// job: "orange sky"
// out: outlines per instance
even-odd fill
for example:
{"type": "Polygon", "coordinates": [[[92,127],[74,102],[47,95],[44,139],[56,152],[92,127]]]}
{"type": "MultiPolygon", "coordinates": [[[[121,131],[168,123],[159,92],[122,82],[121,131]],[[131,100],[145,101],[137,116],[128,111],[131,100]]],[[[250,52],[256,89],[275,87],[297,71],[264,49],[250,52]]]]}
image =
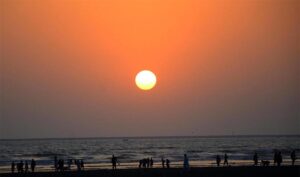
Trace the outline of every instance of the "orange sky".
{"type": "Polygon", "coordinates": [[[0,5],[1,15],[1,118],[1,137],[23,137],[116,136],[199,135],[230,134],[234,131],[238,134],[292,134],[299,133],[299,48],[299,2],[295,0],[185,0],[171,1],[149,0],[101,0],[97,1],[69,0],[2,0],[0,5]],[[134,84],[135,73],[144,69],[149,69],[156,73],[158,81],[157,86],[149,92],[140,91],[134,84]],[[83,134],[76,133],[76,129],[83,129],[83,134]]]}

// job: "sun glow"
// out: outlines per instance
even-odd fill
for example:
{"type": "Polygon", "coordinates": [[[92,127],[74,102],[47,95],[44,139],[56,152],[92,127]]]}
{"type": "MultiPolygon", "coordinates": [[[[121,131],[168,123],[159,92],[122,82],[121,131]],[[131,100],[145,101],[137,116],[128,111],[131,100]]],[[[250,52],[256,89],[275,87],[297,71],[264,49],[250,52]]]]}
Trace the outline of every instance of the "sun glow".
{"type": "Polygon", "coordinates": [[[156,77],[154,73],[148,70],[145,70],[141,71],[137,74],[135,78],[135,82],[138,87],[139,88],[143,90],[149,90],[153,88],[156,84],[156,77]]]}

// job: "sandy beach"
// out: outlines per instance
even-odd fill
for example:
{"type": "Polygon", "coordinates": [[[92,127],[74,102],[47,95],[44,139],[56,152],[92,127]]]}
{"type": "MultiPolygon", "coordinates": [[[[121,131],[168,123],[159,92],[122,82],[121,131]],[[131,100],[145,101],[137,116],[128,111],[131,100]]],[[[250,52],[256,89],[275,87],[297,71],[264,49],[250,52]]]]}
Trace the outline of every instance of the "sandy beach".
{"type": "Polygon", "coordinates": [[[43,177],[50,177],[70,176],[101,177],[177,177],[181,176],[194,177],[198,176],[205,177],[254,177],[252,176],[259,177],[300,177],[300,166],[284,166],[280,167],[272,166],[267,167],[253,166],[244,166],[242,167],[213,167],[191,168],[188,172],[184,172],[182,168],[176,168],[164,169],[160,168],[146,169],[129,169],[105,170],[90,170],[77,172],[73,171],[65,172],[50,172],[24,173],[19,174],[17,173],[12,174],[10,173],[5,173],[1,174],[1,177],[27,176],[32,177],[40,176],[43,177]]]}
{"type": "MultiPolygon", "coordinates": [[[[87,163],[84,168],[88,171],[106,170],[110,170],[112,167],[111,163],[87,163]]],[[[190,161],[190,167],[194,169],[199,168],[212,168],[217,167],[215,161],[208,160],[206,161],[190,161]]],[[[244,167],[253,166],[253,161],[251,160],[230,160],[229,162],[229,166],[234,167],[244,167]]],[[[137,163],[131,162],[133,163],[122,163],[118,164],[117,168],[122,170],[127,169],[131,170],[136,169],[137,169],[139,164],[136,162],[137,163]]],[[[53,165],[37,165],[35,169],[36,172],[52,172],[55,170],[54,169],[53,165]]],[[[0,166],[0,174],[6,173],[10,173],[11,169],[11,165],[7,165],[5,166],[0,166]]],[[[171,168],[182,168],[183,161],[178,161],[180,162],[172,162],[171,164],[171,168]]],[[[291,161],[289,160],[285,160],[282,164],[282,166],[289,166],[291,165],[291,161]]],[[[154,163],[152,170],[154,168],[158,169],[162,167],[161,163],[154,163]]],[[[73,164],[71,166],[71,170],[67,170],[70,171],[75,172],[77,171],[77,167],[73,164]]],[[[296,166],[300,166],[300,161],[296,161],[295,164],[296,166]]],[[[274,166],[273,162],[270,166],[274,166]]],[[[221,167],[223,167],[223,164],[221,164],[221,167]]]]}

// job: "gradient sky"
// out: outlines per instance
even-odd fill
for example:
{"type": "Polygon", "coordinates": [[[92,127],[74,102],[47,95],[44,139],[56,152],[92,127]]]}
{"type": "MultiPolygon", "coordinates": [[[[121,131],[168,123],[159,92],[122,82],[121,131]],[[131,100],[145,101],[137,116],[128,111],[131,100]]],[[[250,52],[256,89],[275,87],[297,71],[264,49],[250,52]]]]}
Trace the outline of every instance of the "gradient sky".
{"type": "Polygon", "coordinates": [[[190,135],[271,134],[300,134],[300,79],[299,66],[300,52],[299,34],[300,1],[296,0],[161,0],[30,0],[0,0],[1,19],[0,28],[1,51],[0,75],[1,79],[0,102],[1,113],[0,126],[0,138],[90,137],[117,136],[165,136],[190,135]],[[144,92],[138,89],[134,82],[136,73],[144,69],[149,69],[156,73],[158,82],[154,90],[144,92]]]}

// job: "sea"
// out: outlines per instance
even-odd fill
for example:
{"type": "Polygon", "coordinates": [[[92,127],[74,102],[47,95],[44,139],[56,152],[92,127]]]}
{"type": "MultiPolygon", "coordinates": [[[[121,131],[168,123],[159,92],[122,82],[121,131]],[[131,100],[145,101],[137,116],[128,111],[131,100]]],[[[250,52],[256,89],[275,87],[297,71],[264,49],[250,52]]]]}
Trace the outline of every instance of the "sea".
{"type": "Polygon", "coordinates": [[[253,163],[252,161],[254,152],[257,152],[260,160],[268,160],[273,161],[274,151],[277,150],[281,151],[285,164],[290,163],[290,154],[293,149],[299,158],[300,152],[300,135],[293,136],[210,136],[188,137],[131,137],[109,138],[73,138],[51,139],[29,139],[7,140],[0,140],[0,172],[9,170],[10,165],[13,160],[16,163],[21,160],[30,162],[31,159],[36,159],[37,167],[41,170],[51,170],[54,165],[54,157],[57,156],[57,159],[78,159],[83,160],[87,168],[110,168],[110,162],[113,154],[117,157],[120,163],[120,168],[137,168],[139,160],[146,158],[153,158],[155,166],[159,167],[161,158],[170,159],[171,165],[178,166],[182,164],[184,154],[187,154],[192,166],[214,166],[216,154],[223,157],[226,152],[229,157],[229,161],[230,165],[249,165],[253,163]]]}

